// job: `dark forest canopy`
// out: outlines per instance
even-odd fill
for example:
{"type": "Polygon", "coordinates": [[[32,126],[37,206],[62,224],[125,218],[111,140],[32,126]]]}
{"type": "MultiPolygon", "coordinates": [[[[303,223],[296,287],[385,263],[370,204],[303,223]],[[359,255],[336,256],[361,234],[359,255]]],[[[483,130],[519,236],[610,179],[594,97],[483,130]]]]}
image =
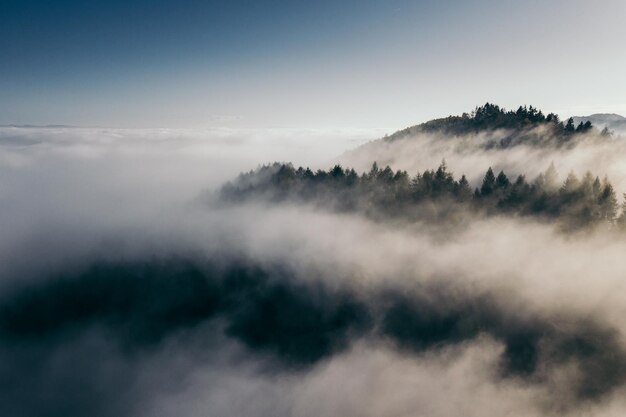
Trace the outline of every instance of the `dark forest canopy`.
{"type": "Polygon", "coordinates": [[[414,221],[458,222],[471,213],[486,215],[526,216],[556,223],[565,230],[575,230],[601,224],[620,226],[626,224],[626,217],[623,213],[618,216],[620,209],[613,186],[606,177],[602,180],[588,171],[581,179],[571,172],[561,184],[553,165],[530,182],[523,174],[511,179],[502,171],[495,173],[491,167],[487,169],[481,184],[473,190],[464,174],[457,180],[443,161],[437,169],[418,172],[413,178],[404,170],[393,171],[389,166],[381,169],[375,162],[370,171],[360,175],[353,169],[345,169],[338,164],[327,171],[300,167],[296,169],[290,164],[274,163],[249,172],[240,174],[239,178],[223,187],[220,194],[223,201],[236,202],[257,199],[273,202],[287,200],[314,204],[326,209],[344,212],[360,212],[379,220],[399,218],[414,221]]]}
{"type": "MultiPolygon", "coordinates": [[[[346,287],[330,287],[315,281],[321,273],[342,281],[340,273],[318,270],[298,271],[288,264],[274,263],[262,264],[246,258],[203,262],[189,258],[171,258],[162,261],[100,262],[78,272],[65,274],[3,295],[0,299],[0,336],[2,352],[11,352],[14,359],[3,364],[3,373],[14,378],[0,392],[5,416],[26,415],[16,411],[31,408],[38,411],[27,415],[84,415],[85,403],[74,404],[75,397],[67,394],[68,383],[79,398],[87,399],[89,415],[121,415],[110,411],[110,391],[92,388],[89,372],[105,371],[110,359],[105,353],[79,362],[82,366],[72,369],[77,353],[59,358],[59,350],[80,340],[81,336],[103,332],[109,344],[129,356],[145,354],[176,337],[186,349],[215,347],[222,339],[237,341],[249,353],[271,365],[272,372],[291,373],[307,370],[324,360],[346,350],[357,340],[379,340],[406,354],[417,355],[468,342],[487,335],[503,344],[496,379],[512,378],[539,384],[558,372],[564,361],[575,364],[581,377],[571,379],[563,388],[568,390],[563,405],[598,400],[626,384],[626,351],[612,328],[571,313],[565,317],[519,314],[489,294],[470,294],[459,300],[458,289],[443,282],[399,289],[372,287],[365,291],[356,291],[346,287]],[[51,392],[59,397],[58,412],[50,413],[46,401],[51,392]],[[77,372],[80,378],[66,378],[69,372],[77,372]]],[[[561,397],[555,394],[555,403],[561,405],[561,397]]]]}
{"type": "Polygon", "coordinates": [[[460,116],[451,116],[433,120],[401,130],[385,138],[385,140],[396,140],[423,133],[437,133],[454,136],[496,131],[501,130],[502,134],[495,138],[490,138],[484,145],[490,147],[509,147],[523,143],[537,145],[543,145],[562,146],[570,143],[582,134],[594,132],[601,136],[609,136],[609,131],[596,132],[590,121],[582,122],[576,125],[572,117],[564,122],[554,113],[545,114],[540,110],[532,106],[521,106],[516,110],[507,110],[494,104],[486,103],[470,113],[464,113],[460,116]]]}

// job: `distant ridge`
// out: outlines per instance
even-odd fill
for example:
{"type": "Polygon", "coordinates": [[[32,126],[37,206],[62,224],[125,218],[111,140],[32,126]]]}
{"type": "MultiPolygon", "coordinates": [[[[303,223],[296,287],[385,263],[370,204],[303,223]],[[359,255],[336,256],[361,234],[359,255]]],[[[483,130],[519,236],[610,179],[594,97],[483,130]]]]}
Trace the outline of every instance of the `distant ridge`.
{"type": "Polygon", "coordinates": [[[605,121],[609,122],[622,121],[626,120],[626,117],[620,115],[615,113],[597,113],[587,116],[575,116],[572,118],[577,119],[593,120],[605,121]]]}
{"type": "Polygon", "coordinates": [[[573,117],[575,123],[590,121],[593,125],[598,127],[600,129],[607,128],[617,133],[626,133],[626,117],[618,114],[612,113],[598,113],[587,116],[579,116],[573,117]]]}

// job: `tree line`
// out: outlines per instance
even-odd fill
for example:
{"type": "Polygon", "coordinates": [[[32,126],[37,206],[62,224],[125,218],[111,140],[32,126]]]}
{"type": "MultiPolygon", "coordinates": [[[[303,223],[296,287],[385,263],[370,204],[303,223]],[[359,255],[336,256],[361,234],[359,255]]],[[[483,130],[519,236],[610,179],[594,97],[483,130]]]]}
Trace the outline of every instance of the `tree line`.
{"type": "Polygon", "coordinates": [[[556,222],[568,231],[603,223],[621,227],[626,225],[626,214],[618,202],[614,188],[606,177],[602,180],[588,172],[579,179],[573,172],[561,183],[553,164],[530,182],[524,174],[510,179],[503,170],[496,174],[490,166],[479,185],[473,189],[465,175],[457,179],[449,170],[444,160],[436,169],[419,172],[412,177],[404,170],[395,171],[388,166],[381,169],[375,162],[369,171],[359,175],[355,170],[336,165],[330,169],[313,171],[309,168],[295,168],[290,164],[274,163],[240,175],[235,181],[227,184],[221,190],[221,197],[227,201],[240,201],[252,198],[260,198],[270,201],[294,200],[304,202],[311,202],[333,210],[348,211],[360,211],[378,218],[404,217],[410,220],[455,220],[469,211],[490,215],[528,216],[556,222]]]}
{"type": "MultiPolygon", "coordinates": [[[[556,113],[545,114],[534,106],[521,106],[514,110],[507,110],[497,105],[490,103],[484,105],[476,107],[471,113],[464,113],[460,116],[453,116],[432,120],[422,124],[401,130],[385,138],[389,140],[394,140],[420,133],[442,133],[448,135],[464,135],[488,131],[502,130],[506,132],[497,140],[490,140],[485,145],[489,147],[510,147],[523,143],[535,145],[551,145],[562,146],[573,142],[583,134],[591,132],[594,128],[590,121],[580,122],[577,126],[572,117],[563,122],[556,113]],[[541,132],[536,131],[532,128],[543,127],[541,132]]],[[[597,132],[601,138],[610,136],[610,132],[606,128],[601,132],[597,132]]]]}

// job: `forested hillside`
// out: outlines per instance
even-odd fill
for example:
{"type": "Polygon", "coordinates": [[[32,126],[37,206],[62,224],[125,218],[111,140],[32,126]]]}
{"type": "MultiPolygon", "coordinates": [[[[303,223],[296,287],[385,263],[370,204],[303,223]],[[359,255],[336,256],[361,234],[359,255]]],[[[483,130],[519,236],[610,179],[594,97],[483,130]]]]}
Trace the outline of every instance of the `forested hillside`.
{"type": "Polygon", "coordinates": [[[241,175],[237,180],[224,186],[221,190],[221,196],[224,201],[233,202],[256,199],[273,202],[289,200],[314,204],[325,209],[342,211],[359,212],[378,219],[402,218],[413,221],[455,221],[469,212],[487,215],[502,215],[532,217],[557,223],[566,230],[574,230],[604,223],[612,226],[626,224],[626,215],[619,215],[619,207],[614,188],[606,177],[602,180],[588,171],[581,179],[571,172],[563,182],[559,182],[555,168],[552,164],[545,172],[530,181],[523,174],[511,179],[502,171],[496,174],[489,166],[480,185],[473,190],[464,174],[457,179],[443,162],[438,168],[424,171],[413,176],[402,170],[394,171],[388,166],[381,170],[375,162],[369,172],[359,174],[353,169],[345,169],[338,164],[327,171],[300,167],[296,169],[290,164],[275,163],[241,175]]]}
{"type": "Polygon", "coordinates": [[[572,117],[562,122],[558,115],[553,113],[545,114],[540,110],[532,106],[521,106],[516,110],[507,110],[495,104],[487,103],[485,105],[477,107],[470,113],[464,113],[459,116],[451,116],[433,120],[398,131],[391,135],[383,138],[387,141],[392,141],[422,134],[439,134],[448,136],[476,135],[481,133],[492,134],[497,133],[494,137],[489,136],[483,145],[487,147],[509,147],[521,144],[560,146],[571,144],[586,134],[595,133],[595,136],[605,137],[610,135],[609,130],[595,131],[591,121],[580,121],[577,125],[572,117]]]}

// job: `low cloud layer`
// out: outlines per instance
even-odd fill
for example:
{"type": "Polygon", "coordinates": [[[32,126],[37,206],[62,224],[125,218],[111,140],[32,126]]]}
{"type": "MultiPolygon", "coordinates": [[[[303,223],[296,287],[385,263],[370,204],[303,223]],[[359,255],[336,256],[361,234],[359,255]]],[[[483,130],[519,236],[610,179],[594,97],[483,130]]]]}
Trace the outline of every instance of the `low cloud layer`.
{"type": "Polygon", "coordinates": [[[622,136],[614,136],[600,140],[591,133],[588,141],[583,135],[575,146],[547,147],[522,144],[509,148],[494,147],[489,149],[481,146],[488,142],[509,136],[505,131],[487,133],[475,134],[452,137],[436,134],[422,133],[394,140],[378,140],[372,141],[354,150],[349,150],[335,161],[356,169],[360,172],[368,170],[374,160],[381,166],[389,165],[393,168],[407,170],[411,175],[435,167],[444,159],[453,172],[459,175],[465,174],[473,185],[478,184],[489,165],[497,172],[503,169],[511,178],[521,174],[531,179],[546,170],[553,162],[563,182],[571,171],[581,178],[587,170],[600,177],[607,175],[621,192],[626,192],[626,168],[621,157],[626,151],[626,142],[622,136]]]}
{"type": "MultiPolygon", "coordinates": [[[[20,410],[14,399],[24,396],[22,385],[40,384],[39,392],[32,393],[36,404],[42,404],[49,392],[54,391],[58,376],[49,374],[48,366],[59,352],[87,361],[110,355],[134,362],[176,336],[185,340],[178,348],[184,355],[200,348],[196,343],[215,345],[223,338],[236,341],[252,359],[265,361],[265,372],[275,377],[305,375],[317,365],[365,340],[416,360],[430,352],[439,353],[450,347],[489,341],[499,347],[494,354],[498,359],[489,377],[489,382],[512,380],[523,386],[540,386],[546,391],[545,407],[564,411],[608,397],[626,382],[626,349],[620,343],[617,330],[583,315],[549,315],[529,309],[518,311],[511,305],[523,306],[513,298],[496,293],[475,294],[454,281],[439,280],[435,283],[410,285],[414,290],[398,290],[395,285],[374,285],[367,290],[356,291],[349,283],[350,277],[328,276],[329,271],[307,271],[343,282],[342,288],[329,288],[328,284],[283,266],[259,268],[244,261],[218,266],[171,259],[144,263],[101,264],[76,275],[52,279],[42,284],[6,294],[2,301],[0,320],[4,356],[14,360],[4,362],[5,377],[23,382],[7,386],[2,403],[20,410]],[[83,341],[85,336],[94,333],[106,343],[83,341]],[[89,351],[66,353],[66,349],[85,349],[89,351]]],[[[116,397],[117,388],[111,387],[106,403],[95,397],[83,400],[102,410],[114,407],[126,408],[125,399],[116,397]]],[[[54,405],[72,414],[80,413],[81,408],[68,397],[54,405]]],[[[74,377],[99,380],[101,371],[92,369],[82,376],[83,370],[70,370],[74,377]]],[[[127,370],[133,378],[132,364],[127,370]]]]}
{"type": "MultiPolygon", "coordinates": [[[[0,403],[4,415],[122,415],[310,416],[339,415],[520,416],[577,415],[618,416],[626,407],[626,333],[623,288],[625,240],[622,235],[603,230],[566,236],[547,224],[502,217],[473,217],[465,228],[452,231],[434,225],[373,221],[363,216],[290,203],[275,205],[260,201],[231,206],[211,204],[212,191],[239,172],[279,158],[317,167],[339,153],[322,150],[337,134],[317,131],[303,148],[264,149],[267,137],[279,148],[285,133],[255,132],[236,141],[231,133],[224,137],[214,132],[164,132],[5,128],[0,141],[0,220],[4,231],[0,239],[0,403]]],[[[606,173],[620,186],[619,142],[542,152],[522,147],[506,150],[462,149],[428,138],[348,159],[369,166],[374,159],[405,169],[431,169],[444,157],[453,171],[476,177],[489,165],[530,173],[543,170],[553,160],[561,172],[576,165],[576,172],[606,173]]],[[[345,150],[351,147],[355,132],[342,136],[345,150]]]]}

